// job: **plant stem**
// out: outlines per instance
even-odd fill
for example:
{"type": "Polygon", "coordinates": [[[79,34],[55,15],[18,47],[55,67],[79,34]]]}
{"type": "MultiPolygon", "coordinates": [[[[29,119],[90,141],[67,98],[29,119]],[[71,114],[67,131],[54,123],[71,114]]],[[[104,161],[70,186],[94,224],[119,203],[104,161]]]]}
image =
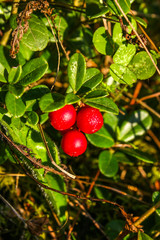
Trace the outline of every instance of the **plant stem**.
{"type": "Polygon", "coordinates": [[[153,213],[159,208],[160,208],[160,201],[157,202],[157,203],[142,215],[133,225],[137,227],[139,225],[145,220],[153,213]]]}

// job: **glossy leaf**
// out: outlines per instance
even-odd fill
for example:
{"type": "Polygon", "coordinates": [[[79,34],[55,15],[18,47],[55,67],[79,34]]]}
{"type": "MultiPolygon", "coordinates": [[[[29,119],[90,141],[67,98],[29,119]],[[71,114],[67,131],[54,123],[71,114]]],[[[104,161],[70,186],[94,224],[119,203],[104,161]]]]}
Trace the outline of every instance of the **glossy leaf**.
{"type": "Polygon", "coordinates": [[[42,112],[49,112],[57,110],[63,107],[65,104],[64,96],[58,93],[47,93],[47,94],[43,96],[40,100],[39,105],[42,112]]]}
{"type": "Polygon", "coordinates": [[[104,121],[104,125],[107,130],[111,135],[114,139],[115,138],[117,123],[118,125],[118,120],[117,116],[111,113],[105,113],[103,116],[104,121]]]}
{"type": "Polygon", "coordinates": [[[24,91],[24,87],[18,84],[12,85],[10,84],[8,87],[9,91],[17,98],[21,97],[24,91]]]}
{"type": "Polygon", "coordinates": [[[7,108],[10,113],[15,117],[19,117],[23,116],[24,112],[25,114],[25,109],[26,107],[24,103],[21,98],[19,98],[17,99],[14,95],[9,92],[6,95],[5,101],[6,105],[7,108]]]}
{"type": "Polygon", "coordinates": [[[88,18],[93,19],[91,18],[96,18],[102,16],[108,12],[110,10],[105,6],[104,6],[97,1],[92,1],[91,3],[87,3],[86,8],[86,13],[88,18]]]}
{"type": "Polygon", "coordinates": [[[78,94],[84,93],[88,92],[92,90],[102,82],[103,78],[103,74],[96,68],[88,68],[86,71],[86,76],[85,74],[84,82],[81,87],[77,93],[78,94]]]}
{"type": "Polygon", "coordinates": [[[104,151],[102,151],[99,156],[99,168],[102,174],[103,174],[108,177],[112,177],[115,176],[118,170],[118,163],[116,157],[114,157],[114,155],[110,152],[106,150],[104,151]]]}
{"type": "Polygon", "coordinates": [[[28,112],[26,112],[27,119],[28,123],[32,125],[36,125],[38,123],[39,119],[38,114],[36,112],[32,111],[28,112]]]}
{"type": "Polygon", "coordinates": [[[93,99],[102,98],[106,97],[108,94],[105,90],[95,90],[90,92],[86,95],[85,96],[85,100],[89,100],[93,99]]]}
{"type": "Polygon", "coordinates": [[[90,106],[97,108],[101,111],[115,113],[113,114],[118,114],[119,110],[117,106],[113,101],[113,100],[106,97],[102,98],[94,99],[88,100],[90,99],[85,100],[85,103],[90,106]]]}
{"type": "Polygon", "coordinates": [[[152,123],[152,119],[148,112],[144,110],[139,110],[132,112],[131,115],[125,117],[125,119],[122,123],[120,127],[119,133],[118,140],[122,141],[127,142],[134,140],[137,136],[141,136],[142,135],[151,127],[152,123]]]}
{"type": "Polygon", "coordinates": [[[145,152],[143,152],[137,149],[129,148],[123,148],[119,150],[126,154],[135,158],[144,162],[151,163],[153,164],[155,161],[156,163],[156,161],[153,156],[150,155],[145,152]]]}
{"type": "Polygon", "coordinates": [[[147,22],[141,18],[137,16],[135,16],[136,21],[144,27],[147,28],[147,22]]]}
{"type": "MultiPolygon", "coordinates": [[[[155,191],[154,193],[153,191],[152,200],[152,201],[154,205],[158,202],[160,201],[160,191],[155,191]]],[[[157,210],[156,208],[156,212],[160,217],[160,208],[158,208],[157,210]]]]}
{"type": "MultiPolygon", "coordinates": [[[[153,76],[156,71],[156,69],[147,53],[144,51],[140,51],[142,52],[137,53],[133,58],[128,67],[129,67],[130,70],[136,75],[138,79],[144,80],[149,78],[153,76]]],[[[152,55],[152,56],[154,60],[155,64],[157,64],[157,62],[156,58],[152,55]]]]}
{"type": "Polygon", "coordinates": [[[23,86],[27,86],[27,85],[32,83],[40,79],[45,73],[48,67],[48,65],[46,61],[44,59],[40,58],[35,58],[26,63],[22,68],[22,74],[20,78],[19,84],[21,84],[23,86]]]}
{"type": "Polygon", "coordinates": [[[68,65],[68,71],[69,83],[72,88],[75,92],[79,90],[79,89],[82,85],[83,84],[86,71],[86,63],[84,58],[82,54],[78,53],[75,53],[71,58],[68,65]]]}
{"type": "Polygon", "coordinates": [[[7,83],[7,77],[5,77],[5,68],[0,62],[0,82],[7,83]]]}
{"type": "Polygon", "coordinates": [[[138,231],[138,240],[153,240],[153,238],[152,238],[146,234],[140,231],[138,231]]]}
{"type": "Polygon", "coordinates": [[[136,82],[137,78],[135,74],[131,71],[130,71],[128,67],[117,64],[112,64],[110,67],[110,73],[114,80],[120,83],[125,84],[131,85],[132,84],[135,82],[136,82]]]}
{"type": "Polygon", "coordinates": [[[34,51],[40,51],[44,49],[47,45],[49,40],[48,31],[48,30],[43,22],[36,16],[32,14],[31,18],[28,21],[29,23],[29,27],[27,31],[23,36],[22,40],[21,40],[24,46],[25,46],[31,50],[34,51]]]}
{"type": "Polygon", "coordinates": [[[110,134],[105,127],[102,127],[99,131],[93,134],[86,134],[86,136],[89,142],[93,145],[97,147],[104,148],[108,148],[114,145],[114,140],[110,134]]]}
{"type": "Polygon", "coordinates": [[[14,84],[18,82],[22,73],[22,66],[20,65],[16,67],[12,67],[9,73],[8,78],[8,82],[12,84],[14,84]]]}
{"type": "Polygon", "coordinates": [[[69,93],[67,94],[66,95],[65,100],[65,104],[72,104],[76,103],[81,99],[73,93],[69,93]]]}
{"type": "Polygon", "coordinates": [[[125,66],[127,66],[135,54],[136,53],[136,49],[135,45],[130,44],[126,45],[123,44],[121,45],[120,46],[114,55],[113,58],[114,63],[125,66]]]}
{"type": "Polygon", "coordinates": [[[104,27],[100,27],[94,32],[93,39],[93,43],[97,51],[101,53],[101,54],[108,55],[112,55],[114,52],[114,46],[113,41],[109,34],[107,35],[106,31],[104,27]]]}
{"type": "MultiPolygon", "coordinates": [[[[110,11],[116,15],[122,15],[122,14],[115,2],[112,0],[107,0],[106,2],[108,7],[110,10],[110,11]]],[[[125,14],[129,12],[130,11],[131,3],[130,5],[130,0],[119,0],[118,2],[125,14]]]]}

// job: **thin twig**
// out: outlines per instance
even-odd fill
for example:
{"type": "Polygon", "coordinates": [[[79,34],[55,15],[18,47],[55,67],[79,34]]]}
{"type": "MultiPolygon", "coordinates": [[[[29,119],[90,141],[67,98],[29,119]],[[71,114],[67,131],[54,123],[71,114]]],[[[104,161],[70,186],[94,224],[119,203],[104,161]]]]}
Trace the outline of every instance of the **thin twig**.
{"type": "Polygon", "coordinates": [[[124,94],[131,98],[131,99],[135,99],[135,101],[151,112],[156,116],[159,118],[160,118],[160,114],[150,107],[145,103],[139,99],[133,97],[133,95],[129,93],[125,92],[124,94]]]}
{"type": "Polygon", "coordinates": [[[8,205],[19,219],[26,225],[26,221],[25,220],[16,210],[4,197],[0,194],[0,197],[3,202],[8,205]]]}
{"type": "Polygon", "coordinates": [[[52,164],[58,169],[66,175],[70,177],[71,178],[75,179],[76,177],[76,176],[70,173],[69,173],[58,165],[56,163],[53,159],[52,155],[51,154],[45,138],[45,137],[42,126],[40,125],[42,124],[38,124],[40,131],[42,139],[46,148],[47,152],[52,164]]]}
{"type": "Polygon", "coordinates": [[[26,158],[34,164],[40,167],[41,168],[45,169],[47,172],[51,172],[58,175],[64,175],[64,174],[58,171],[57,171],[50,167],[42,165],[41,163],[37,162],[27,153],[17,145],[0,130],[0,134],[8,143],[12,150],[12,148],[13,148],[17,150],[19,152],[26,158]]]}
{"type": "Polygon", "coordinates": [[[156,64],[155,63],[152,56],[146,46],[137,32],[130,21],[129,20],[128,18],[121,7],[117,0],[114,0],[115,4],[116,4],[120,11],[123,15],[126,20],[132,29],[135,34],[142,45],[150,58],[158,73],[160,76],[160,71],[156,64]]]}

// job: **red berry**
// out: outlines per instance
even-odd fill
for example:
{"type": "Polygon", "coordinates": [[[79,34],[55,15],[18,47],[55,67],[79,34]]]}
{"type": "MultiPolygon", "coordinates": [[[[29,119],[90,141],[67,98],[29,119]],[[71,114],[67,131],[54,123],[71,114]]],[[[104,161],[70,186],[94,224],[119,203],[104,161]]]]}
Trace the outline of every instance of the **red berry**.
{"type": "Polygon", "coordinates": [[[71,130],[69,131],[63,135],[61,143],[61,146],[64,152],[70,156],[75,157],[76,157],[84,153],[87,147],[87,141],[84,135],[84,134],[77,130],[71,130]]]}
{"type": "Polygon", "coordinates": [[[49,113],[49,118],[52,126],[56,129],[62,131],[68,129],[72,126],[73,126],[76,120],[76,112],[73,106],[74,105],[65,105],[64,107],[60,109],[49,113]]]}
{"type": "Polygon", "coordinates": [[[85,133],[90,134],[94,133],[101,129],[101,128],[103,124],[103,117],[100,111],[97,109],[86,105],[86,106],[81,108],[78,113],[77,116],[77,126],[81,131],[85,133]]]}

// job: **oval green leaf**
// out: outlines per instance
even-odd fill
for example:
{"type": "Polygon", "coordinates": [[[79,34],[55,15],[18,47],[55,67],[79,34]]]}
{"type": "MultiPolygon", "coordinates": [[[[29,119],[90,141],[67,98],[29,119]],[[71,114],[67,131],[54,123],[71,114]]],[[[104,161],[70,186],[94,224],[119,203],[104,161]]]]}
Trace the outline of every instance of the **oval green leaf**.
{"type": "Polygon", "coordinates": [[[113,58],[114,63],[125,66],[127,66],[135,54],[136,53],[136,49],[135,45],[130,44],[126,45],[122,44],[123,45],[120,45],[118,49],[114,55],[113,58]]]}
{"type": "Polygon", "coordinates": [[[86,134],[86,136],[89,142],[93,145],[97,147],[104,148],[108,148],[114,145],[114,140],[110,134],[105,127],[102,127],[100,130],[93,134],[86,134]]]}
{"type": "Polygon", "coordinates": [[[30,112],[26,112],[27,120],[29,124],[33,125],[37,125],[37,124],[39,120],[38,114],[37,113],[33,111],[28,111],[30,112]]]}
{"type": "Polygon", "coordinates": [[[32,14],[31,18],[28,20],[29,24],[29,27],[27,31],[23,36],[22,40],[21,40],[23,44],[24,45],[28,48],[33,51],[40,51],[44,49],[47,45],[49,40],[48,31],[48,30],[43,22],[36,16],[32,14]]]}
{"type": "Polygon", "coordinates": [[[104,90],[96,90],[89,92],[86,96],[85,94],[85,99],[88,100],[100,98],[103,98],[107,96],[109,94],[104,90]]]}
{"type": "Polygon", "coordinates": [[[144,110],[138,110],[133,112],[132,111],[131,115],[127,116],[126,117],[124,121],[122,123],[120,127],[119,132],[118,140],[122,141],[127,142],[134,140],[137,136],[141,136],[142,135],[151,127],[152,123],[152,119],[148,112],[144,110]]]}
{"type": "Polygon", "coordinates": [[[65,104],[72,104],[76,103],[81,99],[73,93],[69,93],[67,94],[66,95],[65,100],[65,104]]]}
{"type": "Polygon", "coordinates": [[[63,95],[58,93],[48,93],[46,94],[41,98],[39,102],[39,106],[43,113],[44,112],[49,112],[57,110],[61,108],[65,105],[65,100],[63,95]]]}
{"type": "Polygon", "coordinates": [[[20,65],[16,67],[12,67],[10,70],[8,77],[8,82],[12,84],[14,84],[18,82],[22,73],[22,66],[20,65]]]}
{"type": "Polygon", "coordinates": [[[68,65],[68,71],[69,83],[72,88],[74,91],[75,92],[79,90],[79,89],[82,85],[83,84],[86,71],[86,63],[84,58],[82,54],[78,53],[75,53],[71,58],[68,65]]]}
{"type": "Polygon", "coordinates": [[[85,77],[84,82],[81,87],[77,93],[78,94],[80,94],[88,92],[92,90],[102,82],[103,78],[103,74],[96,68],[90,68],[86,70],[86,73],[85,77]]]}
{"type": "Polygon", "coordinates": [[[85,100],[85,103],[90,106],[94,107],[100,110],[101,111],[106,112],[110,112],[114,114],[118,114],[119,112],[119,110],[117,106],[113,101],[113,100],[106,97],[102,97],[104,98],[100,98],[88,100],[89,99],[85,100]]]}
{"type": "Polygon", "coordinates": [[[93,38],[93,43],[97,51],[102,54],[107,55],[113,55],[114,51],[115,50],[113,41],[109,34],[107,35],[106,31],[104,27],[102,27],[98,28],[94,33],[93,38]]]}
{"type": "MultiPolygon", "coordinates": [[[[112,13],[119,16],[119,15],[123,15],[122,14],[115,2],[112,0],[107,0],[106,2],[109,9],[112,13]]],[[[126,15],[130,10],[131,4],[130,5],[130,0],[119,0],[118,2],[120,6],[126,15]]]]}
{"type": "Polygon", "coordinates": [[[114,157],[114,156],[111,152],[104,150],[106,151],[102,151],[99,156],[99,168],[102,174],[103,174],[107,177],[111,177],[115,176],[118,171],[118,163],[116,157],[114,157]]]}
{"type": "Polygon", "coordinates": [[[24,87],[18,84],[12,85],[10,84],[8,88],[11,93],[17,98],[21,97],[24,91],[24,87]]]}
{"type": "Polygon", "coordinates": [[[130,71],[128,67],[117,64],[112,64],[110,67],[110,73],[114,80],[120,83],[125,84],[131,85],[132,84],[136,82],[137,78],[135,74],[131,71],[130,71]]]}
{"type": "Polygon", "coordinates": [[[17,99],[14,95],[9,92],[6,95],[5,101],[6,105],[7,108],[10,113],[15,117],[19,117],[23,116],[23,115],[25,112],[26,107],[24,103],[21,98],[19,98],[17,99]]]}
{"type": "MultiPolygon", "coordinates": [[[[147,79],[153,76],[156,71],[156,69],[147,53],[144,51],[140,51],[142,52],[137,53],[133,58],[128,66],[131,71],[136,75],[138,79],[143,80],[147,79]]],[[[157,62],[156,58],[152,55],[153,61],[154,59],[155,64],[157,64],[157,62]]]]}
{"type": "Polygon", "coordinates": [[[32,83],[38,80],[44,75],[47,70],[48,66],[48,63],[42,58],[36,58],[31,60],[24,65],[22,69],[22,74],[20,78],[19,84],[21,84],[23,86],[27,86],[27,85],[32,83]]]}
{"type": "Polygon", "coordinates": [[[107,13],[109,10],[106,6],[104,6],[96,1],[92,1],[92,3],[87,3],[86,6],[86,13],[88,18],[90,18],[90,19],[99,17],[107,13]]]}
{"type": "Polygon", "coordinates": [[[138,240],[153,240],[153,238],[152,238],[146,234],[140,231],[138,233],[138,240]]]}
{"type": "Polygon", "coordinates": [[[120,151],[126,154],[135,158],[144,162],[150,163],[154,164],[153,163],[157,161],[153,158],[154,157],[145,152],[143,152],[137,149],[129,148],[123,148],[118,150],[120,150],[120,151]]]}

